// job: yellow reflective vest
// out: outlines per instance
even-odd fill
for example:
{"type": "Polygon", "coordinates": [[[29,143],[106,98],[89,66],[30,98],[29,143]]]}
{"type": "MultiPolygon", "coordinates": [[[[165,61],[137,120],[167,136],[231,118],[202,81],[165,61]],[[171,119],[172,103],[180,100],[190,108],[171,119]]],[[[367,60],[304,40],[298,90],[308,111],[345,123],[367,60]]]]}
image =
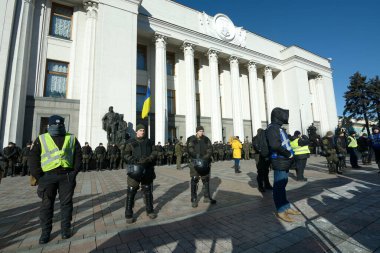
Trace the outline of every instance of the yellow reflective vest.
{"type": "Polygon", "coordinates": [[[348,136],[349,142],[348,147],[351,148],[357,148],[358,146],[356,138],[352,137],[353,136],[348,136]]]}
{"type": "Polygon", "coordinates": [[[54,169],[59,167],[66,168],[73,168],[73,163],[74,157],[73,159],[75,144],[75,138],[73,134],[66,133],[63,146],[61,151],[57,146],[49,133],[46,133],[39,136],[39,138],[41,145],[41,167],[44,172],[50,171],[54,169]]]}
{"type": "Polygon", "coordinates": [[[299,138],[296,139],[290,142],[291,147],[293,150],[295,155],[310,154],[310,151],[308,146],[299,146],[298,143],[299,138]]]}

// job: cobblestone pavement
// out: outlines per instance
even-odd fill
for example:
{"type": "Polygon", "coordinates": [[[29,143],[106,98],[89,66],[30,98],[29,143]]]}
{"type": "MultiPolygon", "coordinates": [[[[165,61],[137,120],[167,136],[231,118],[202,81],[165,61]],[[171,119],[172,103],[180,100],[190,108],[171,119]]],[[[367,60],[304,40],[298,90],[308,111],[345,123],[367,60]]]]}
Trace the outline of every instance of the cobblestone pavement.
{"type": "Polygon", "coordinates": [[[51,242],[42,247],[38,243],[40,232],[38,218],[39,199],[36,194],[36,188],[29,186],[28,177],[5,178],[0,185],[0,252],[7,252],[183,252],[376,252],[380,252],[380,175],[374,165],[358,170],[347,169],[342,176],[328,175],[325,160],[319,157],[313,157],[308,160],[306,175],[308,182],[297,182],[291,177],[287,188],[288,198],[303,215],[295,217],[296,223],[286,223],[278,220],[275,216],[271,192],[261,193],[257,190],[255,165],[253,160],[241,162],[242,174],[235,174],[232,168],[233,161],[217,162],[212,165],[211,191],[218,202],[212,206],[203,202],[203,197],[199,192],[199,208],[192,208],[190,203],[189,172],[187,167],[177,171],[175,166],[156,167],[157,178],[154,183],[154,206],[158,216],[156,220],[151,220],[146,216],[141,192],[137,193],[134,211],[137,218],[135,224],[126,224],[124,216],[124,204],[126,193],[126,176],[124,170],[79,173],[77,180],[77,185],[74,198],[74,214],[73,218],[74,236],[66,241],[60,238],[59,205],[57,200],[51,242]]]}

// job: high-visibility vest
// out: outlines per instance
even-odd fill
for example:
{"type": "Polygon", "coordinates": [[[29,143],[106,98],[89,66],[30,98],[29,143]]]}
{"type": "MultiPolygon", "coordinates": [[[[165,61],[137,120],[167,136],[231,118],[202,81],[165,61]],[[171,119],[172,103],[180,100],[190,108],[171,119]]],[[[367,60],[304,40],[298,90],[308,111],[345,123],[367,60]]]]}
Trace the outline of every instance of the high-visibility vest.
{"type": "Polygon", "coordinates": [[[46,133],[39,136],[39,138],[41,145],[41,167],[44,172],[50,171],[54,169],[59,167],[66,168],[73,168],[73,163],[74,157],[73,159],[75,144],[75,138],[73,134],[66,133],[63,145],[61,151],[57,146],[49,133],[46,133]]]}
{"type": "Polygon", "coordinates": [[[348,138],[350,141],[348,145],[349,148],[357,148],[358,146],[356,138],[352,137],[353,136],[348,136],[348,138]]]}
{"type": "Polygon", "coordinates": [[[298,143],[299,138],[296,139],[290,142],[290,144],[295,154],[296,155],[309,154],[310,152],[309,148],[306,144],[306,146],[299,146],[298,143]]]}

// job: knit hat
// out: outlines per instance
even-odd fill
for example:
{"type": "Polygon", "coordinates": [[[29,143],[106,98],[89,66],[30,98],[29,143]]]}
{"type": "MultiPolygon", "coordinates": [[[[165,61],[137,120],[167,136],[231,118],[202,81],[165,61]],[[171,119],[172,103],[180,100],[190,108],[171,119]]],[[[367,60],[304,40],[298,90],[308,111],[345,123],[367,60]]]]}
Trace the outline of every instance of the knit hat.
{"type": "Polygon", "coordinates": [[[204,132],[204,130],[203,126],[197,126],[196,131],[197,132],[201,130],[203,130],[204,132]]]}
{"type": "Polygon", "coordinates": [[[48,124],[49,126],[53,125],[57,125],[64,124],[64,118],[58,115],[54,115],[50,116],[48,120],[48,124]]]}
{"type": "Polygon", "coordinates": [[[145,126],[142,124],[138,124],[136,127],[136,132],[141,129],[144,129],[145,131],[145,126]]]}
{"type": "Polygon", "coordinates": [[[356,133],[356,131],[349,131],[349,135],[357,134],[356,133]]]}
{"type": "Polygon", "coordinates": [[[373,126],[372,129],[373,132],[375,129],[380,130],[380,127],[378,126],[373,126]]]}
{"type": "Polygon", "coordinates": [[[301,134],[301,132],[297,130],[294,132],[294,136],[297,136],[301,134]]]}
{"type": "Polygon", "coordinates": [[[326,134],[326,136],[333,136],[333,132],[332,131],[328,131],[326,134]]]}

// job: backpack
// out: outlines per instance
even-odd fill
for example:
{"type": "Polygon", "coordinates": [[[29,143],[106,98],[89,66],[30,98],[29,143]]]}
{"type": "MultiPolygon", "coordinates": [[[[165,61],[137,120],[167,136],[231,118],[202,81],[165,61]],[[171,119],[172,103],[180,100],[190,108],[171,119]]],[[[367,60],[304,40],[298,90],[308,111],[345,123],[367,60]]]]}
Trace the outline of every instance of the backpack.
{"type": "Polygon", "coordinates": [[[267,158],[270,154],[269,147],[267,140],[266,134],[266,130],[262,130],[264,131],[261,131],[254,137],[252,142],[253,146],[258,153],[263,157],[267,158]]]}

